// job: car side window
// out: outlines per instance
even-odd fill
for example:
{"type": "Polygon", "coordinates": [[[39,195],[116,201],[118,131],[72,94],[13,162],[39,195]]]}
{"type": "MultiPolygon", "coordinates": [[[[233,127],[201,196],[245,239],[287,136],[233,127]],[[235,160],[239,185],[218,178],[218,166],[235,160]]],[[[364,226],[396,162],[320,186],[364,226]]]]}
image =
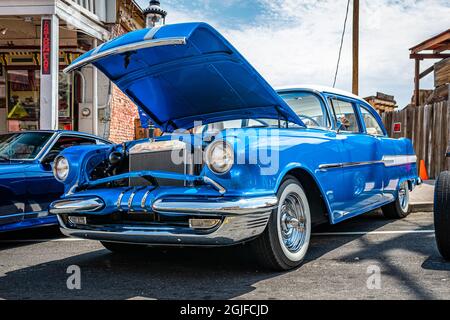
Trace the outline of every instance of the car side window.
{"type": "Polygon", "coordinates": [[[371,135],[380,136],[384,136],[384,134],[383,130],[377,120],[367,108],[361,105],[359,105],[360,110],[361,112],[362,118],[366,128],[366,132],[371,135]]]}
{"type": "Polygon", "coordinates": [[[97,144],[97,140],[83,137],[71,136],[61,136],[53,146],[50,152],[60,152],[67,148],[74,146],[86,145],[90,145],[97,144]]]}
{"type": "Polygon", "coordinates": [[[361,132],[358,121],[358,118],[352,103],[335,98],[329,99],[333,109],[336,118],[336,122],[341,132],[357,133],[361,132]]]}
{"type": "Polygon", "coordinates": [[[300,118],[307,127],[326,128],[330,128],[330,122],[327,111],[325,105],[319,97],[312,93],[308,92],[295,92],[291,93],[285,93],[279,94],[285,101],[294,111],[300,118]]]}

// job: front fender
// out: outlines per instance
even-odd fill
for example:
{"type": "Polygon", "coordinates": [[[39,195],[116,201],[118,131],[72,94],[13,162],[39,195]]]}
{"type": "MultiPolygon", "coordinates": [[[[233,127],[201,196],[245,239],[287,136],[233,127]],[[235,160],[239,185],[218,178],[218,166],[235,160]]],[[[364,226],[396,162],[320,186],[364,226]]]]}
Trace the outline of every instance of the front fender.
{"type": "Polygon", "coordinates": [[[89,180],[89,176],[94,168],[99,165],[102,161],[106,160],[111,151],[116,148],[115,146],[107,145],[91,145],[87,146],[77,146],[68,148],[61,152],[60,156],[64,156],[69,162],[69,174],[65,182],[64,181],[65,194],[69,194],[78,186],[83,184],[89,180]]]}

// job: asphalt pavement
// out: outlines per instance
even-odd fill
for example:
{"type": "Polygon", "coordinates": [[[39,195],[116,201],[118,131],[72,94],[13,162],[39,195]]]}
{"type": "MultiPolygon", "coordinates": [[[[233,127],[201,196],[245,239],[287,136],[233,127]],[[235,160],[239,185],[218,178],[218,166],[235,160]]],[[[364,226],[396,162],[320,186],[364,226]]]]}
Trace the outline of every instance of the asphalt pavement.
{"type": "Polygon", "coordinates": [[[401,221],[387,220],[379,213],[371,213],[334,226],[325,226],[315,230],[307,260],[301,267],[291,272],[277,273],[259,270],[245,246],[215,249],[149,249],[134,255],[118,255],[108,252],[97,242],[62,238],[54,228],[11,233],[0,237],[0,299],[258,299],[450,299],[450,263],[443,260],[438,253],[435,243],[431,213],[416,213],[401,221]],[[73,289],[75,272],[79,276],[76,280],[80,289],[73,289]]]}

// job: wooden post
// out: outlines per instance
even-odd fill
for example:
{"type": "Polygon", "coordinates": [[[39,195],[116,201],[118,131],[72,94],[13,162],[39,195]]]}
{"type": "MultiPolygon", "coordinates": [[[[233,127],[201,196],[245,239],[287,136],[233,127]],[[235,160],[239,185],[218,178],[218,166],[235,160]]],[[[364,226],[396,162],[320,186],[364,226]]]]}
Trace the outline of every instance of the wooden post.
{"type": "Polygon", "coordinates": [[[414,87],[415,105],[416,107],[419,106],[420,102],[420,59],[416,58],[415,61],[415,70],[414,87]]]}
{"type": "Polygon", "coordinates": [[[359,0],[354,0],[353,3],[353,75],[352,88],[353,94],[358,95],[359,93],[359,0]]]}

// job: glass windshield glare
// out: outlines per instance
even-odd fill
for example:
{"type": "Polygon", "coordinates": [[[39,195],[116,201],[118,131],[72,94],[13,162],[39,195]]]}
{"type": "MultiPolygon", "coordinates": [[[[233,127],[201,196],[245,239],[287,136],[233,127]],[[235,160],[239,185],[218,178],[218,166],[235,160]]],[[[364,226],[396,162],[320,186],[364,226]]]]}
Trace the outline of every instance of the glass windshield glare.
{"type": "Polygon", "coordinates": [[[0,135],[0,161],[11,160],[31,160],[35,159],[40,152],[48,141],[52,135],[52,133],[38,132],[28,132],[26,133],[14,133],[10,134],[0,135]]]}

